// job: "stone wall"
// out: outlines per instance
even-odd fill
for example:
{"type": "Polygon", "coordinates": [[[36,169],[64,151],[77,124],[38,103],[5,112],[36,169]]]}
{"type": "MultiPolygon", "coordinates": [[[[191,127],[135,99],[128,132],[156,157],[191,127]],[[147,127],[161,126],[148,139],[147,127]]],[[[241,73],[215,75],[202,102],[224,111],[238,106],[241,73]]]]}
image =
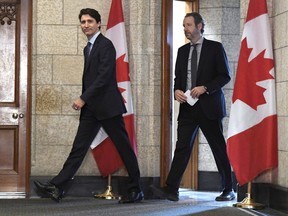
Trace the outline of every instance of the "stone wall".
{"type": "Polygon", "coordinates": [[[278,125],[278,157],[279,165],[277,169],[273,172],[273,183],[280,186],[288,188],[288,171],[287,173],[288,156],[288,99],[287,101],[288,89],[288,33],[287,29],[288,25],[288,1],[275,1],[269,0],[270,9],[269,13],[271,17],[272,27],[272,35],[274,50],[275,67],[276,75],[276,91],[277,103],[278,125]]]}

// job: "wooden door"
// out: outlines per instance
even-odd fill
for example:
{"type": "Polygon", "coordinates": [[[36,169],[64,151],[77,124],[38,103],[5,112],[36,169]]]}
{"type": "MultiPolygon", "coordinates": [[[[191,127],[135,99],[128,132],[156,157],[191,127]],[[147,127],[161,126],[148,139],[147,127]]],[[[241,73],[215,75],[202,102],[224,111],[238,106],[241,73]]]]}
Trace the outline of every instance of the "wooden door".
{"type": "Polygon", "coordinates": [[[31,96],[30,89],[30,74],[31,70],[30,57],[31,51],[30,47],[31,43],[31,26],[32,20],[31,16],[32,8],[32,0],[0,0],[0,196],[15,197],[26,197],[29,190],[30,162],[30,100],[31,96]]]}

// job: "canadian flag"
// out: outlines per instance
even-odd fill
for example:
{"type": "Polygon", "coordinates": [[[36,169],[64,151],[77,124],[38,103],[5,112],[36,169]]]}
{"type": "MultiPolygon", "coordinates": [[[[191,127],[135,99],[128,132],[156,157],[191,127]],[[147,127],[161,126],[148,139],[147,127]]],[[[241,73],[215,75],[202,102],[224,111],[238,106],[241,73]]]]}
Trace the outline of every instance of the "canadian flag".
{"type": "Polygon", "coordinates": [[[228,131],[227,148],[228,154],[238,182],[241,186],[249,182],[266,170],[274,168],[278,166],[277,141],[277,121],[275,91],[275,82],[273,52],[269,19],[267,8],[266,0],[250,0],[248,8],[247,16],[242,35],[240,52],[236,76],[231,108],[228,131]]]}
{"type": "MultiPolygon", "coordinates": [[[[127,112],[124,116],[124,120],[125,124],[129,137],[132,147],[136,155],[137,155],[136,139],[134,123],[134,117],[131,87],[129,72],[128,56],[125,27],[121,0],[112,0],[108,21],[107,25],[106,36],[108,38],[112,41],[115,47],[116,51],[116,77],[119,89],[123,97],[127,111],[127,112]]],[[[102,176],[106,176],[116,171],[124,165],[113,143],[106,133],[102,127],[99,132],[96,136],[91,145],[92,152],[96,162],[99,170],[102,176]]]]}

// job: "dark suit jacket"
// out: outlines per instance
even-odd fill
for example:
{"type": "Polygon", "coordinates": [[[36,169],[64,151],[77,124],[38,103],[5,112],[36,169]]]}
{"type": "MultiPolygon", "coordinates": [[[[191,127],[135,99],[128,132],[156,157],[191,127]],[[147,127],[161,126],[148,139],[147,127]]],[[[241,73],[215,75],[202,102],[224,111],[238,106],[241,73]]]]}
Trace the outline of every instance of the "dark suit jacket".
{"type": "MultiPolygon", "coordinates": [[[[196,86],[200,86],[203,85],[207,87],[209,94],[202,94],[199,98],[199,102],[203,111],[208,118],[214,120],[214,119],[223,118],[226,114],[226,109],[224,95],[222,89],[222,87],[230,81],[230,72],[227,57],[224,49],[221,43],[214,41],[208,40],[204,38],[201,51],[198,67],[196,86]]],[[[190,43],[188,43],[179,48],[178,51],[175,69],[174,90],[178,90],[186,91],[187,69],[190,47],[190,43]]],[[[180,115],[182,110],[186,110],[184,107],[188,105],[186,103],[180,105],[180,115]]]]}
{"type": "Polygon", "coordinates": [[[126,109],[123,100],[122,96],[118,88],[116,78],[116,51],[111,41],[105,37],[101,34],[99,34],[95,41],[89,57],[87,61],[85,61],[82,82],[82,94],[80,98],[85,101],[87,108],[92,111],[97,119],[100,120],[111,118],[115,116],[120,115],[126,112],[126,109]]]}

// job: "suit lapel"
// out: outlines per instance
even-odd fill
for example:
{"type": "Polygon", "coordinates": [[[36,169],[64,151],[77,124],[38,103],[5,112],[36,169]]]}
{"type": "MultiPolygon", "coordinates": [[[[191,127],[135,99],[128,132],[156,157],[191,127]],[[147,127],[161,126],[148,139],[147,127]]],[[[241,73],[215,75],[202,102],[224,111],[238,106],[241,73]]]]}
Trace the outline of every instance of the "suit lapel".
{"type": "Polygon", "coordinates": [[[199,77],[200,71],[202,70],[203,66],[205,63],[205,56],[207,56],[206,54],[208,49],[207,48],[207,42],[205,38],[204,39],[202,45],[201,52],[199,60],[197,73],[197,77],[199,77]]]}
{"type": "Polygon", "coordinates": [[[85,58],[85,71],[88,69],[91,62],[92,57],[95,53],[97,51],[97,47],[101,40],[103,36],[101,33],[97,36],[97,37],[95,41],[94,42],[94,43],[90,52],[90,54],[87,60],[85,58]]]}

